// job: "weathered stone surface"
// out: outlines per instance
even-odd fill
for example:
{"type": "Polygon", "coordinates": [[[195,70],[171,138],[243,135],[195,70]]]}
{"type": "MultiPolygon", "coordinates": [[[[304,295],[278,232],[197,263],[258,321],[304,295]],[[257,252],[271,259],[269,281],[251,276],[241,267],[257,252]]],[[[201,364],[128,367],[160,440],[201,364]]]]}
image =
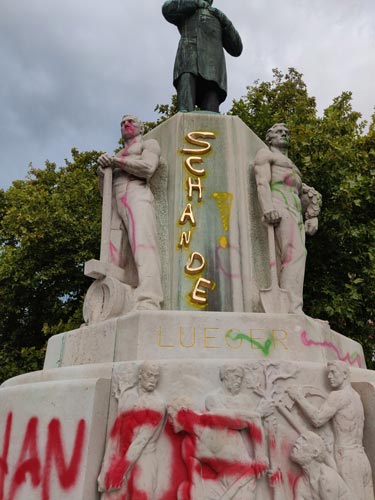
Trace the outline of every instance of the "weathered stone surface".
{"type": "Polygon", "coordinates": [[[231,313],[167,311],[147,311],[127,315],[123,317],[73,331],[53,336],[49,341],[45,362],[45,368],[104,362],[150,359],[238,359],[258,360],[263,359],[303,360],[324,363],[330,360],[346,360],[351,366],[365,367],[365,363],[362,348],[358,343],[330,329],[326,323],[314,320],[304,315],[271,315],[259,313],[231,313]]]}
{"type": "Polygon", "coordinates": [[[0,497],[36,500],[43,498],[52,500],[97,499],[96,476],[103,452],[108,413],[110,390],[110,379],[92,378],[63,379],[50,381],[48,372],[43,372],[42,381],[34,381],[36,377],[26,375],[14,383],[9,383],[1,389],[0,447],[3,451],[3,464],[0,482],[0,497]]]}

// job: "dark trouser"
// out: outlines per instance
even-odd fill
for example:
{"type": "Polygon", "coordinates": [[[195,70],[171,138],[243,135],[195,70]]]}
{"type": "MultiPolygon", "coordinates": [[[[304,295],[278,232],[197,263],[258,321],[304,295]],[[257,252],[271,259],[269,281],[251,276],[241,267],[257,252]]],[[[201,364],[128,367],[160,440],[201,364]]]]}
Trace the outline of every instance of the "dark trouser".
{"type": "Polygon", "coordinates": [[[219,112],[219,88],[215,82],[205,80],[202,78],[191,73],[183,73],[178,79],[176,83],[177,95],[177,105],[178,111],[194,111],[196,104],[201,110],[215,112],[219,112]]]}

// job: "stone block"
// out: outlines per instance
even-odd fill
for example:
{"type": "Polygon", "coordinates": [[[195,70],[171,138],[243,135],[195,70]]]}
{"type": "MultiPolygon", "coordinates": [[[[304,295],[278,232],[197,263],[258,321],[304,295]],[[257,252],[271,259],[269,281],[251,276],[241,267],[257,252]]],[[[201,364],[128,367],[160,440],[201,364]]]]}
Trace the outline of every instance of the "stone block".
{"type": "Polygon", "coordinates": [[[71,380],[59,380],[47,381],[47,372],[43,382],[32,382],[6,386],[1,388],[0,431],[0,447],[3,451],[2,458],[7,467],[0,470],[0,498],[26,498],[30,500],[38,500],[42,498],[50,500],[98,499],[96,481],[104,448],[110,390],[110,383],[108,379],[91,378],[71,380]]]}

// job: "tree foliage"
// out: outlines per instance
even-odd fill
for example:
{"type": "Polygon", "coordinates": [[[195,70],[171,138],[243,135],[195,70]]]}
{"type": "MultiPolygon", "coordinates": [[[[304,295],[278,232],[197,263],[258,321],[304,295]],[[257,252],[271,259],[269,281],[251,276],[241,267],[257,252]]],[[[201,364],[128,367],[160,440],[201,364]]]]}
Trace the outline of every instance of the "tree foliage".
{"type": "MultiPolygon", "coordinates": [[[[302,171],[304,181],[317,189],[324,196],[318,235],[308,240],[308,255],[305,284],[305,312],[313,317],[329,320],[332,328],[361,342],[365,350],[368,366],[374,366],[372,360],[375,330],[375,218],[375,112],[367,130],[360,114],[353,110],[351,92],[343,92],[319,117],[314,97],[309,96],[301,74],[291,67],[286,74],[276,69],[270,82],[255,82],[239,100],[234,100],[229,114],[239,116],[259,137],[264,138],[268,127],[277,122],[286,122],[291,131],[292,139],[290,156],[302,171]]],[[[4,379],[22,372],[40,368],[44,357],[44,346],[48,336],[78,327],[82,320],[82,301],[91,281],[83,276],[83,263],[98,254],[100,237],[100,198],[97,187],[96,168],[97,152],[79,152],[73,148],[71,161],[61,168],[48,161],[44,169],[31,168],[25,180],[17,181],[6,191],[0,191],[0,378],[4,379]]],[[[145,123],[148,131],[176,113],[176,96],[172,97],[171,105],[157,105],[158,121],[145,123]]]]}
{"type": "Polygon", "coordinates": [[[19,372],[33,370],[41,366],[46,338],[50,335],[77,327],[82,321],[82,298],[91,281],[83,276],[83,264],[97,253],[100,237],[100,197],[97,186],[96,163],[98,152],[81,153],[72,149],[72,159],[63,168],[57,168],[55,164],[47,162],[44,170],[31,167],[25,180],[17,181],[5,192],[0,193],[0,332],[2,341],[0,351],[0,378],[6,378],[19,372]]]}

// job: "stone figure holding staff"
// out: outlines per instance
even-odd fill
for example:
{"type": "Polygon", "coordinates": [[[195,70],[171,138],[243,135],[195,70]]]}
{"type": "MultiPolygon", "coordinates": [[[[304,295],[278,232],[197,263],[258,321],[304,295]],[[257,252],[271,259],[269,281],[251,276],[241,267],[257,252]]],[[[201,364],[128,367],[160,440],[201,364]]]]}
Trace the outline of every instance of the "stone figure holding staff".
{"type": "Polygon", "coordinates": [[[136,277],[128,282],[134,286],[134,305],[133,310],[154,309],[160,309],[160,305],[163,299],[161,280],[161,270],[153,195],[149,186],[149,182],[159,165],[160,159],[160,147],[156,140],[152,139],[147,140],[143,139],[143,123],[137,118],[131,115],[125,115],[121,121],[121,131],[125,146],[115,156],[111,156],[106,153],[99,157],[98,162],[101,168],[102,177],[107,169],[112,169],[113,174],[112,191],[112,210],[119,221],[122,237],[121,244],[115,244],[112,240],[106,241],[104,245],[109,246],[109,259],[111,263],[119,267],[124,267],[130,277],[136,277]]]}

